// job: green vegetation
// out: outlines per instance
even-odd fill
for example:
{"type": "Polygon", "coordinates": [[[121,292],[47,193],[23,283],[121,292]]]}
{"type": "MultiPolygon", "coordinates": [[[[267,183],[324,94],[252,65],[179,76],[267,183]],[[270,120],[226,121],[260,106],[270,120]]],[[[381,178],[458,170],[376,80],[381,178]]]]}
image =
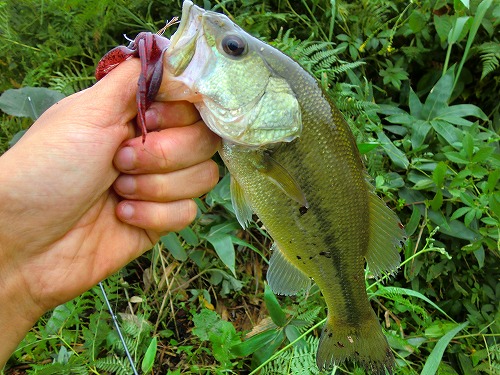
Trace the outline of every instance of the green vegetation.
{"type": "MultiPolygon", "coordinates": [[[[492,0],[352,1],[303,0],[299,1],[248,0],[206,1],[197,4],[229,14],[239,25],[289,54],[315,75],[351,124],[378,193],[398,212],[410,237],[402,253],[403,264],[399,273],[389,280],[373,280],[367,272],[367,290],[399,364],[397,374],[500,374],[500,270],[500,199],[499,184],[500,76],[499,3],[492,0]]],[[[212,192],[198,200],[199,215],[193,226],[166,236],[152,250],[104,283],[137,368],[157,374],[320,374],[314,365],[314,355],[325,314],[324,304],[317,288],[293,298],[276,298],[264,285],[271,240],[256,221],[246,233],[239,228],[231,206],[227,174],[221,164],[221,181],[212,192]]],[[[116,45],[127,43],[122,34],[132,37],[141,30],[157,30],[174,15],[180,15],[180,3],[148,1],[0,0],[0,91],[25,86],[48,87],[69,94],[92,84],[94,68],[101,55],[116,45]]],[[[5,369],[5,374],[131,374],[130,367],[97,287],[43,317],[23,341],[5,369]]],[[[15,134],[31,125],[32,120],[3,113],[0,132],[0,154],[15,134]]],[[[364,374],[348,363],[331,373],[364,374]]]]}

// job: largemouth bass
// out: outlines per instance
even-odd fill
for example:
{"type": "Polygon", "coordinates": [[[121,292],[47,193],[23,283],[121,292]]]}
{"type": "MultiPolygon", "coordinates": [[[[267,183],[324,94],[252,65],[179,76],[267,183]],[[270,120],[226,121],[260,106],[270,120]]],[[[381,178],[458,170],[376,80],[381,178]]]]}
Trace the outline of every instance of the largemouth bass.
{"type": "Polygon", "coordinates": [[[378,320],[369,302],[365,288],[364,269],[366,261],[371,272],[377,276],[395,271],[400,263],[398,248],[405,234],[398,217],[373,193],[353,136],[344,118],[325,94],[315,79],[297,63],[279,51],[248,34],[222,14],[204,10],[185,0],[180,24],[164,56],[164,79],[157,100],[188,100],[195,104],[209,128],[223,138],[220,154],[231,174],[232,201],[238,221],[245,229],[255,211],[275,242],[267,275],[268,284],[276,294],[291,295],[306,287],[312,277],[321,290],[328,308],[328,318],[322,333],[317,354],[317,363],[320,369],[329,368],[348,359],[358,362],[371,374],[393,373],[394,359],[378,320]]]}

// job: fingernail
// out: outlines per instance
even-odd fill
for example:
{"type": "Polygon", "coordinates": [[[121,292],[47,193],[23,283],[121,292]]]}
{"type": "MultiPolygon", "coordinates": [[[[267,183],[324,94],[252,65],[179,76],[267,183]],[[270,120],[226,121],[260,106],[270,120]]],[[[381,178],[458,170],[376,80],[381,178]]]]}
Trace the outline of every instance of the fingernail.
{"type": "Polygon", "coordinates": [[[128,195],[132,194],[136,192],[136,180],[133,176],[127,175],[121,175],[116,181],[116,188],[119,192],[119,193],[128,195]]]}
{"type": "Polygon", "coordinates": [[[116,158],[115,160],[117,168],[123,171],[127,171],[131,170],[135,168],[136,160],[136,155],[135,150],[131,147],[128,146],[121,149],[117,152],[116,158]]]}
{"type": "Polygon", "coordinates": [[[121,214],[122,218],[128,220],[133,218],[135,210],[134,208],[131,204],[125,203],[122,205],[121,214]]]}

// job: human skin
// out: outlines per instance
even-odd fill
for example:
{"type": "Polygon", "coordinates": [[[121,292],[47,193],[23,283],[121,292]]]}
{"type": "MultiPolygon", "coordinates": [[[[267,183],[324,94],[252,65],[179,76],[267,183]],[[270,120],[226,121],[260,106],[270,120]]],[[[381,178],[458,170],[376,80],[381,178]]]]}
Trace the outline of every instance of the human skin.
{"type": "Polygon", "coordinates": [[[74,298],[115,272],[153,246],[164,233],[181,229],[196,217],[196,205],[191,198],[199,196],[210,190],[218,181],[218,166],[210,159],[220,145],[220,139],[208,130],[192,105],[185,102],[153,103],[146,116],[148,128],[156,131],[148,133],[145,145],[136,135],[135,118],[137,111],[135,99],[140,68],[138,58],[123,63],[92,87],[62,100],[44,113],[15,146],[0,157],[0,347],[0,370],[18,344],[41,315],[58,305],[74,298]]]}

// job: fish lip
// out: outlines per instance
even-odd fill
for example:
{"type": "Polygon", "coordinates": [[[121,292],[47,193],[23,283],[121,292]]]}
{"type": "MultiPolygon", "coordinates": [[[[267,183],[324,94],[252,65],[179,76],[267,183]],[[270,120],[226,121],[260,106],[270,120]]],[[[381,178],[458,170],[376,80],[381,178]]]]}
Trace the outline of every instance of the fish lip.
{"type": "Polygon", "coordinates": [[[182,10],[181,19],[178,27],[175,33],[172,35],[169,48],[171,48],[176,45],[184,31],[184,30],[188,24],[188,16],[191,9],[194,5],[193,2],[189,1],[190,0],[185,0],[183,3],[182,10]]]}
{"type": "Polygon", "coordinates": [[[172,36],[170,42],[168,51],[174,52],[178,43],[183,44],[182,40],[186,38],[186,35],[191,37],[195,37],[198,33],[197,25],[202,23],[196,22],[196,18],[202,16],[206,11],[198,6],[194,5],[192,1],[186,0],[183,3],[182,10],[181,19],[178,27],[176,31],[172,36]],[[191,28],[194,30],[189,30],[191,28]]]}

